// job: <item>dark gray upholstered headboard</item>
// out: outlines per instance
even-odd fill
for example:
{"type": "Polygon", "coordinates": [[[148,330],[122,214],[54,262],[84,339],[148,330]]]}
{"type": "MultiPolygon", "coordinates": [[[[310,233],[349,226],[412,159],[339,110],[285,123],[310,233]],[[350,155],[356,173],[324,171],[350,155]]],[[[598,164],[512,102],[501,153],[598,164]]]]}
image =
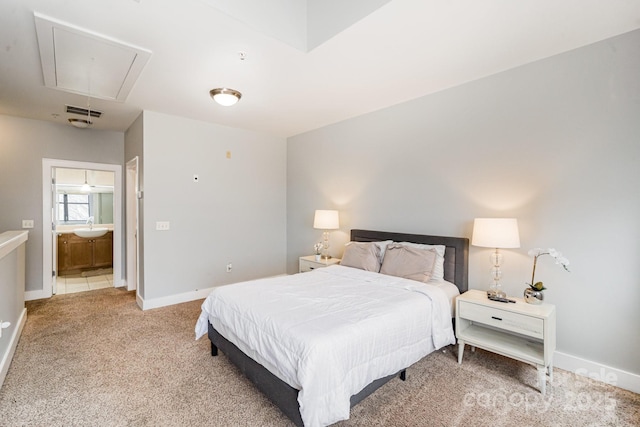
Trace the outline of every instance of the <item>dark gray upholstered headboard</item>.
{"type": "Polygon", "coordinates": [[[351,241],[364,242],[392,240],[396,242],[409,242],[433,245],[443,245],[446,247],[445,254],[444,276],[445,280],[454,283],[462,293],[468,291],[468,272],[469,240],[465,238],[435,236],[389,232],[353,229],[351,232],[351,241]]]}

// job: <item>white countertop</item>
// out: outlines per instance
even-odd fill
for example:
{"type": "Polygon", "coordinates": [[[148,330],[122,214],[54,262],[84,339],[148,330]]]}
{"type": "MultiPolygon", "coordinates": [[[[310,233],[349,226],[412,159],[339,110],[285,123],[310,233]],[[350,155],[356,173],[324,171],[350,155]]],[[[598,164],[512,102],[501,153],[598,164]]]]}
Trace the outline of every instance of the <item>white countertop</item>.
{"type": "MultiPolygon", "coordinates": [[[[73,233],[73,229],[83,228],[87,228],[90,226],[87,224],[77,224],[73,225],[56,225],[56,233],[63,233],[61,234],[69,233],[73,233]]],[[[114,228],[114,224],[94,224],[92,228],[106,228],[112,232],[114,228]]]]}

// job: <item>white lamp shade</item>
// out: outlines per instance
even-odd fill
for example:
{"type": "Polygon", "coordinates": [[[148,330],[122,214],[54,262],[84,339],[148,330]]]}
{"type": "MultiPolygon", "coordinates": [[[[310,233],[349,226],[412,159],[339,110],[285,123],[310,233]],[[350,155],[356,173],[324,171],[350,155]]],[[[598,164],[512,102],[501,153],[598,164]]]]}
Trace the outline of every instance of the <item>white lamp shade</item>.
{"type": "Polygon", "coordinates": [[[314,223],[313,227],[316,229],[328,230],[337,229],[339,228],[339,215],[337,210],[315,210],[314,223]]]}
{"type": "Polygon", "coordinates": [[[476,218],[474,221],[472,240],[471,244],[475,246],[497,248],[520,248],[520,243],[517,219],[513,218],[476,218]]]}

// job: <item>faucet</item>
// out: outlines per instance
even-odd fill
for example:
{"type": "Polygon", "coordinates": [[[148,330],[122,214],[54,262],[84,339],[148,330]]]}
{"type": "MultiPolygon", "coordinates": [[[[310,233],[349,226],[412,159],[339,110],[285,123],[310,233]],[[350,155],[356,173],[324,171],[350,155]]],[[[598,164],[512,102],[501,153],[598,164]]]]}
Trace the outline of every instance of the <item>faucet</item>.
{"type": "Polygon", "coordinates": [[[90,230],[92,229],[94,221],[94,217],[92,216],[91,216],[87,219],[86,224],[90,225],[89,226],[90,230]]]}

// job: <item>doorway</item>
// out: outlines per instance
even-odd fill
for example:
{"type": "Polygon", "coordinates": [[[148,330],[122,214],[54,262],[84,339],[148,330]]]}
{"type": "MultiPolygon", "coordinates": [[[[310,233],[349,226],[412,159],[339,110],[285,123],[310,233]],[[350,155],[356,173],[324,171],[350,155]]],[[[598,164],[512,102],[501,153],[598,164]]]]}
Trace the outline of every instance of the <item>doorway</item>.
{"type": "Polygon", "coordinates": [[[53,214],[56,231],[52,249],[57,279],[53,285],[53,294],[57,295],[89,291],[113,286],[113,234],[114,230],[113,217],[113,200],[115,180],[115,173],[111,171],[63,168],[53,167],[54,185],[53,214]]]}
{"type": "Polygon", "coordinates": [[[58,261],[56,255],[58,231],[56,227],[58,226],[56,209],[60,208],[54,177],[55,169],[67,169],[84,171],[109,172],[113,173],[114,179],[112,202],[112,229],[113,259],[112,266],[113,272],[112,287],[118,287],[123,286],[122,273],[123,269],[122,248],[122,237],[124,229],[122,222],[122,167],[118,165],[82,162],[54,159],[43,159],[43,223],[52,225],[48,227],[43,227],[43,298],[50,298],[56,291],[56,285],[58,261]]]}

